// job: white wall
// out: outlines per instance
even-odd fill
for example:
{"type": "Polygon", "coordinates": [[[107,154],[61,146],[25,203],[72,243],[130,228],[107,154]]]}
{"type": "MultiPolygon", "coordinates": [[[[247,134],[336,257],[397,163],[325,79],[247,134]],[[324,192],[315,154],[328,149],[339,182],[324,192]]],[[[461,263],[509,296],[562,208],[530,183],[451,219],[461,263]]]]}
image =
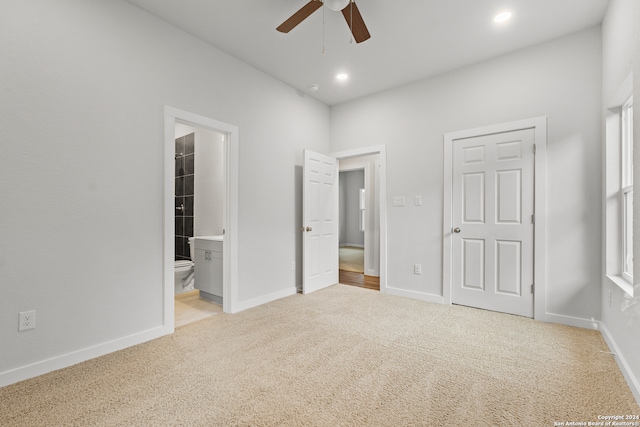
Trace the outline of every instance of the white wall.
{"type": "Polygon", "coordinates": [[[340,194],[340,246],[355,246],[364,247],[364,231],[360,231],[360,189],[364,188],[364,170],[354,170],[350,171],[340,172],[339,176],[340,194]]]}
{"type": "MultiPolygon", "coordinates": [[[[603,79],[602,84],[603,103],[601,108],[603,114],[627,76],[633,71],[633,94],[636,108],[634,110],[634,187],[640,189],[640,115],[637,107],[640,96],[640,2],[633,0],[611,0],[602,28],[603,79]]],[[[634,294],[635,298],[631,298],[615,284],[602,277],[602,328],[606,339],[618,355],[616,359],[632,388],[638,401],[640,402],[640,341],[638,337],[640,329],[640,281],[635,284],[634,294]]],[[[636,198],[634,209],[634,269],[636,276],[640,271],[640,225],[640,205],[636,198]]]]}
{"type": "Polygon", "coordinates": [[[296,192],[294,179],[303,148],[329,152],[329,108],[301,95],[291,88],[123,1],[35,0],[27,2],[1,1],[0,21],[0,128],[3,132],[0,162],[0,317],[0,385],[43,371],[38,367],[60,366],[150,338],[162,323],[163,179],[163,107],[167,105],[239,126],[239,303],[295,290],[295,273],[290,266],[295,257],[296,192]],[[37,329],[18,334],[18,311],[37,310],[37,329]]]}
{"type": "Polygon", "coordinates": [[[406,294],[442,296],[443,133],[540,116],[548,116],[547,237],[547,319],[587,324],[588,319],[600,317],[601,177],[600,151],[601,115],[601,29],[597,27],[439,76],[339,105],[331,108],[331,147],[334,152],[383,143],[387,145],[388,231],[388,286],[402,290],[406,294]],[[406,207],[391,207],[393,196],[406,196],[406,207]],[[413,275],[414,263],[423,264],[423,275],[413,275]],[[423,206],[413,206],[413,195],[422,195],[423,206]]]}

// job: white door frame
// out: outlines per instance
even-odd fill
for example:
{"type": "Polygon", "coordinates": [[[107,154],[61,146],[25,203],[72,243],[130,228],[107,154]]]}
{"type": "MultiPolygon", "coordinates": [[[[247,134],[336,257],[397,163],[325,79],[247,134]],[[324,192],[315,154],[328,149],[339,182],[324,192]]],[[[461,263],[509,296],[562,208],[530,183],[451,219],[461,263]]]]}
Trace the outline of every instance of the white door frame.
{"type": "Polygon", "coordinates": [[[226,138],[225,150],[226,182],[225,211],[225,237],[223,243],[223,311],[227,313],[234,313],[238,311],[238,250],[237,246],[238,238],[238,127],[233,125],[168,106],[164,107],[164,204],[163,208],[164,218],[163,247],[163,326],[169,334],[174,331],[174,301],[175,297],[174,280],[174,261],[175,251],[174,244],[175,222],[174,188],[175,184],[175,125],[176,121],[189,125],[209,129],[224,134],[226,138]]]}
{"type": "Polygon", "coordinates": [[[379,175],[379,198],[378,202],[379,206],[380,224],[380,253],[379,268],[380,292],[384,293],[388,292],[387,283],[387,206],[386,201],[387,197],[386,176],[386,145],[366,147],[338,152],[329,154],[338,160],[342,160],[357,157],[362,157],[372,155],[379,155],[380,168],[379,175]]]}
{"type": "Polygon", "coordinates": [[[534,239],[534,319],[546,321],[546,304],[545,300],[546,280],[546,242],[545,238],[546,222],[546,174],[547,118],[543,116],[534,118],[448,133],[444,134],[444,185],[443,240],[443,296],[445,304],[452,304],[452,245],[453,161],[453,142],[456,140],[486,135],[528,129],[534,129],[534,142],[536,149],[534,165],[534,208],[535,216],[534,239]]]}

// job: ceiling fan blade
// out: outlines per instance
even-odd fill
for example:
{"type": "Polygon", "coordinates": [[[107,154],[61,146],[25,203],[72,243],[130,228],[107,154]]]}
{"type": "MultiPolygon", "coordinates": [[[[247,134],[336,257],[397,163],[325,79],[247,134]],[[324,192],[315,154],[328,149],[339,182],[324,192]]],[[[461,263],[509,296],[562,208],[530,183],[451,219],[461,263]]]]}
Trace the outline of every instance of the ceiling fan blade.
{"type": "Polygon", "coordinates": [[[277,28],[277,32],[278,31],[285,33],[289,32],[323,5],[322,1],[318,0],[312,0],[304,6],[285,21],[277,28]]]}
{"type": "Polygon", "coordinates": [[[350,28],[355,39],[358,44],[370,38],[371,37],[366,26],[357,6],[354,0],[342,10],[342,12],[347,24],[350,28]]]}

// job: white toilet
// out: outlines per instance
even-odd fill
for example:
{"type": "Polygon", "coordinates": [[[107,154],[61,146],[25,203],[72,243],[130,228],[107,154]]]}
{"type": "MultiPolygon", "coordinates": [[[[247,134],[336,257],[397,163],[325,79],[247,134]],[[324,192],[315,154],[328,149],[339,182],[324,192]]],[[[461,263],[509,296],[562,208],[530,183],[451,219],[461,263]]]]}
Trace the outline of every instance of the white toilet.
{"type": "Polygon", "coordinates": [[[191,260],[176,260],[174,268],[174,276],[175,294],[179,294],[194,289],[194,264],[193,260],[195,251],[194,250],[194,239],[192,236],[189,240],[189,247],[191,260]]]}

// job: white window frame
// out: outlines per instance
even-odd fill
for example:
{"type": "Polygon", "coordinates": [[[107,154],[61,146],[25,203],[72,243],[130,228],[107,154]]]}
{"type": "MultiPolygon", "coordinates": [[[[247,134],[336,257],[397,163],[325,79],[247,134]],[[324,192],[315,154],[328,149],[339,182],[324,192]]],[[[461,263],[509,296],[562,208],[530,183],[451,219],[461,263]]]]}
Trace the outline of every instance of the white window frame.
{"type": "Polygon", "coordinates": [[[621,269],[623,278],[633,285],[633,98],[632,96],[622,105],[621,112],[621,129],[620,133],[621,155],[621,185],[620,198],[622,218],[622,234],[621,238],[622,246],[621,269]]]}
{"type": "Polygon", "coordinates": [[[633,256],[633,205],[627,206],[628,202],[632,200],[633,190],[633,163],[632,114],[633,76],[631,72],[614,95],[605,112],[605,158],[604,162],[605,175],[603,201],[605,207],[603,220],[604,256],[604,274],[607,279],[629,295],[633,297],[633,268],[626,260],[633,256]]]}

